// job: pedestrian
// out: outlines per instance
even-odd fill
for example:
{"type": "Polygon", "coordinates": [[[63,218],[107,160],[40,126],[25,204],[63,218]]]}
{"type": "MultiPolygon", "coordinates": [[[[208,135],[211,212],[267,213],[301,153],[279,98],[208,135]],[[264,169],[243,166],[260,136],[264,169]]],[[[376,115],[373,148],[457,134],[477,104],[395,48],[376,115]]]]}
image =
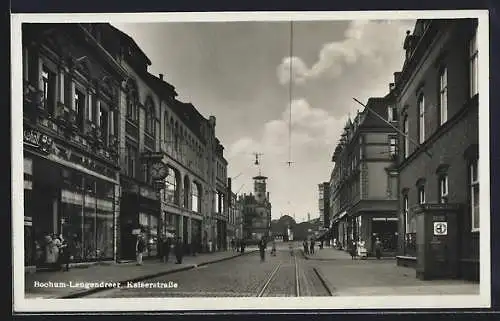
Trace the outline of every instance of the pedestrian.
{"type": "Polygon", "coordinates": [[[171,246],[171,241],[170,237],[165,237],[165,238],[163,241],[163,247],[162,245],[163,251],[162,258],[163,262],[167,263],[169,259],[169,257],[171,246]]]}
{"type": "Polygon", "coordinates": [[[377,236],[375,243],[375,250],[376,258],[379,259],[381,258],[382,248],[382,243],[378,237],[377,236]]]}
{"type": "Polygon", "coordinates": [[[143,253],[145,249],[145,242],[143,237],[142,234],[139,234],[137,238],[136,247],[136,251],[137,265],[142,265],[143,263],[143,253]]]}
{"type": "Polygon", "coordinates": [[[264,262],[265,260],[265,255],[266,243],[263,237],[262,237],[259,242],[259,248],[260,252],[261,262],[264,262]]]}
{"type": "Polygon", "coordinates": [[[209,240],[208,245],[209,250],[207,251],[212,252],[213,251],[213,247],[212,249],[213,244],[212,240],[209,240]]]}
{"type": "Polygon", "coordinates": [[[271,254],[274,256],[276,256],[276,242],[273,238],[272,247],[271,254]]]}
{"type": "Polygon", "coordinates": [[[354,260],[354,259],[357,255],[357,247],[355,242],[353,240],[352,243],[351,243],[349,251],[351,256],[351,259],[354,260]]]}
{"type": "Polygon", "coordinates": [[[231,240],[231,246],[233,253],[235,250],[235,241],[233,237],[231,240]]]}
{"type": "Polygon", "coordinates": [[[69,271],[69,267],[70,255],[68,245],[68,241],[64,238],[62,234],[58,237],[61,241],[61,245],[59,247],[59,253],[60,251],[59,258],[59,268],[63,271],[69,271]]]}
{"type": "Polygon", "coordinates": [[[307,240],[304,240],[303,242],[304,254],[307,254],[305,255],[309,254],[309,249],[308,245],[307,240]]]}
{"type": "Polygon", "coordinates": [[[240,239],[237,239],[236,242],[236,251],[239,252],[240,252],[240,239]]]}
{"type": "Polygon", "coordinates": [[[315,240],[312,238],[311,237],[310,244],[310,254],[314,254],[315,253],[314,250],[315,252],[314,248],[315,244],[315,240]]]}
{"type": "Polygon", "coordinates": [[[53,268],[54,266],[57,262],[57,246],[55,246],[54,242],[51,235],[47,235],[44,237],[45,249],[45,263],[49,268],[53,268]]]}
{"type": "Polygon", "coordinates": [[[181,237],[177,237],[177,238],[174,251],[175,251],[176,261],[177,261],[176,264],[182,264],[183,257],[184,251],[183,245],[181,237]]]}
{"type": "Polygon", "coordinates": [[[241,246],[241,253],[243,254],[245,250],[245,245],[246,245],[244,240],[242,239],[240,244],[241,246]]]}

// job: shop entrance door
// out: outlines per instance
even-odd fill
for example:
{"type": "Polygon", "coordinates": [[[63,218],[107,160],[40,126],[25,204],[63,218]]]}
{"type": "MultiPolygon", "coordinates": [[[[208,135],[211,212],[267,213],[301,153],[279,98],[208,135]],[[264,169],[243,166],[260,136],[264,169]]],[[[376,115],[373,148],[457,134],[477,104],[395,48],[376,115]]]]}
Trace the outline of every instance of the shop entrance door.
{"type": "Polygon", "coordinates": [[[395,252],[397,248],[397,233],[398,221],[372,221],[372,246],[374,245],[377,237],[379,237],[383,247],[383,251],[388,252],[395,252]]]}

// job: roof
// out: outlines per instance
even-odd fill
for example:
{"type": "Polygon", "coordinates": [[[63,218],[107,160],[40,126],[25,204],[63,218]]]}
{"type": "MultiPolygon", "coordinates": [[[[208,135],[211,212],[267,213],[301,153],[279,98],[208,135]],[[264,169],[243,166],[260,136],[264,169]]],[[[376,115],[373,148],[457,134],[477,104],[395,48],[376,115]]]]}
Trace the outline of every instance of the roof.
{"type": "Polygon", "coordinates": [[[260,175],[258,176],[253,177],[254,180],[259,179],[265,179],[269,178],[264,176],[260,175]]]}
{"type": "Polygon", "coordinates": [[[134,39],[122,31],[110,24],[108,24],[112,29],[113,30],[118,33],[122,40],[130,44],[133,48],[139,52],[142,57],[147,63],[147,65],[151,65],[152,63],[148,56],[144,53],[144,52],[137,44],[134,39]]]}

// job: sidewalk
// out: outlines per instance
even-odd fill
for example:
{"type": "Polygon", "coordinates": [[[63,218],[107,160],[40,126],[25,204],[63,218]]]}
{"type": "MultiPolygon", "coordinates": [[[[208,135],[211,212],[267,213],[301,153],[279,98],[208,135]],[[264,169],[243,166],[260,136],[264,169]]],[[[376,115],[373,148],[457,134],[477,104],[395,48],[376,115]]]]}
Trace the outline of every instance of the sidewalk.
{"type": "Polygon", "coordinates": [[[67,272],[58,271],[48,272],[25,273],[25,299],[38,298],[62,298],[79,297],[87,294],[96,292],[101,289],[77,287],[69,287],[70,282],[74,284],[81,282],[137,282],[150,278],[180,271],[187,270],[200,266],[218,262],[249,254],[258,250],[250,247],[246,249],[244,255],[237,252],[228,251],[222,252],[198,254],[197,256],[185,256],[182,264],[175,264],[175,258],[171,256],[168,263],[162,263],[157,259],[144,261],[142,266],[137,266],[135,262],[88,266],[81,268],[74,268],[67,272]]]}
{"type": "Polygon", "coordinates": [[[343,255],[341,251],[337,251],[337,260],[323,261],[317,261],[315,268],[330,290],[333,295],[340,296],[405,295],[449,295],[453,294],[464,295],[472,295],[479,294],[479,283],[465,281],[463,280],[441,280],[423,281],[416,278],[415,270],[412,268],[397,266],[395,262],[391,260],[352,260],[348,254],[343,255]]]}
{"type": "MultiPolygon", "coordinates": [[[[301,252],[307,260],[317,260],[321,261],[340,260],[347,260],[345,259],[351,260],[351,256],[348,252],[331,247],[325,247],[322,249],[316,248],[314,254],[304,254],[302,247],[301,252]]],[[[362,258],[358,257],[354,260],[378,260],[374,257],[366,257],[362,258]]],[[[393,256],[383,256],[380,260],[393,260],[396,258],[393,256]]]]}

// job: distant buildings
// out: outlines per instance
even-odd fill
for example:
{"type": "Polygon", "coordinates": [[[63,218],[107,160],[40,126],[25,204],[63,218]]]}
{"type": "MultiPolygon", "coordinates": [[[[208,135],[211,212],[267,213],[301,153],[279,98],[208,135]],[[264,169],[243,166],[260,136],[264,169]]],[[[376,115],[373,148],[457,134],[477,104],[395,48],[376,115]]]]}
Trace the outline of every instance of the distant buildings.
{"type": "Polygon", "coordinates": [[[243,227],[243,234],[244,239],[251,243],[260,240],[262,237],[269,238],[271,225],[271,204],[269,198],[269,192],[266,191],[266,183],[267,177],[259,175],[253,178],[254,182],[254,193],[249,195],[245,194],[239,197],[239,201],[242,205],[243,217],[244,222],[243,227]]]}

